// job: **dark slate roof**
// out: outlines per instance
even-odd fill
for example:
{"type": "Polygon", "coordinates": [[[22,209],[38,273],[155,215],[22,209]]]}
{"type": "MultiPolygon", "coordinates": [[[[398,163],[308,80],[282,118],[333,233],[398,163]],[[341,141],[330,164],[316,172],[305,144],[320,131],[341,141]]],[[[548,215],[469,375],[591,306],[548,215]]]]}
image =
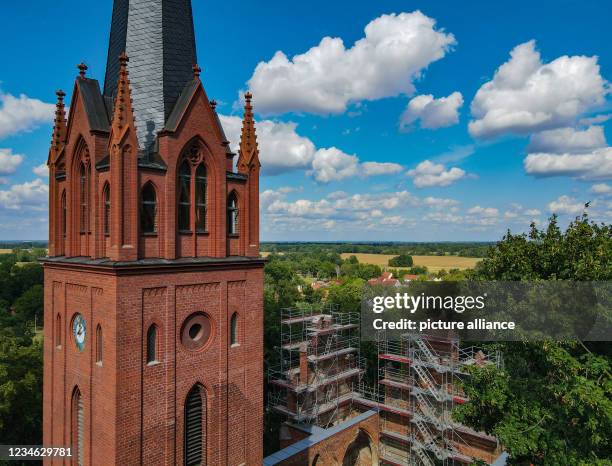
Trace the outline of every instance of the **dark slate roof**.
{"type": "MultiPolygon", "coordinates": [[[[145,157],[140,157],[138,160],[138,167],[142,169],[154,170],[166,172],[167,170],[167,166],[166,164],[158,153],[154,152],[155,153],[150,153],[145,157]]],[[[100,160],[96,165],[96,169],[99,171],[106,171],[110,169],[110,155],[107,155],[100,160]]]]}
{"type": "Polygon", "coordinates": [[[179,124],[182,116],[186,110],[194,94],[200,85],[200,81],[192,79],[185,85],[176,102],[169,117],[168,118],[165,125],[165,130],[173,132],[177,130],[179,124]]]}
{"type": "Polygon", "coordinates": [[[79,77],[76,82],[83,101],[91,130],[107,132],[110,130],[110,121],[106,106],[100,90],[98,80],[79,77]]]}
{"type": "Polygon", "coordinates": [[[134,112],[139,142],[142,150],[150,151],[154,145],[157,133],[162,130],[186,84],[193,79],[192,66],[197,62],[191,0],[115,0],[114,5],[104,91],[105,96],[112,96],[116,90],[118,75],[118,56],[124,49],[130,58],[129,69],[134,112]]]}
{"type": "Polygon", "coordinates": [[[264,466],[272,466],[280,464],[293,457],[299,453],[345,430],[350,428],[371,417],[377,414],[377,410],[369,410],[327,429],[321,428],[317,426],[304,426],[303,431],[311,430],[311,435],[283,449],[278,451],[267,457],[263,461],[264,466]]]}
{"type": "Polygon", "coordinates": [[[227,178],[227,180],[237,181],[239,182],[243,182],[247,181],[248,177],[246,175],[239,173],[230,172],[226,172],[227,178]]]}

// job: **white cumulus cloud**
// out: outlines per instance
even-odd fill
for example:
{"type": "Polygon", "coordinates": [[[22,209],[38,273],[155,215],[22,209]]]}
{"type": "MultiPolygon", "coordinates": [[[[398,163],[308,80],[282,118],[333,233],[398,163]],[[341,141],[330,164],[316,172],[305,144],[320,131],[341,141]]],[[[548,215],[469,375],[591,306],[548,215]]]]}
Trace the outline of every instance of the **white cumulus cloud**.
{"type": "Polygon", "coordinates": [[[40,165],[33,168],[33,173],[40,177],[47,177],[49,176],[49,172],[48,167],[46,163],[44,163],[40,165]]]}
{"type": "Polygon", "coordinates": [[[528,149],[529,152],[552,153],[583,153],[607,146],[603,127],[599,126],[591,126],[583,130],[568,127],[545,131],[532,135],[528,149]]]}
{"type": "Polygon", "coordinates": [[[418,188],[431,187],[436,186],[441,187],[448,186],[466,176],[466,172],[460,168],[454,167],[447,170],[443,164],[435,164],[429,160],[425,160],[417,165],[414,169],[408,171],[407,175],[413,178],[414,185],[418,188]]]}
{"type": "Polygon", "coordinates": [[[533,40],[516,46],[511,52],[509,60],[498,68],[492,80],[484,84],[478,91],[471,104],[471,112],[474,119],[469,124],[469,131],[472,136],[480,138],[494,137],[506,133],[524,134],[568,125],[584,112],[603,103],[608,92],[608,83],[601,75],[597,57],[577,56],[563,56],[544,64],[533,40]]]}
{"type": "Polygon", "coordinates": [[[458,123],[459,119],[459,109],[463,104],[463,98],[461,92],[454,92],[448,96],[436,99],[430,94],[417,96],[410,100],[406,108],[400,118],[400,129],[404,131],[410,129],[417,120],[419,120],[421,128],[433,129],[450,126],[458,123]]]}
{"type": "Polygon", "coordinates": [[[31,98],[23,94],[18,97],[0,92],[0,139],[7,137],[20,132],[32,130],[41,124],[47,123],[51,123],[54,115],[55,105],[45,103],[40,100],[31,98]]]}
{"type": "MultiPolygon", "coordinates": [[[[286,123],[269,120],[259,120],[256,125],[263,174],[270,175],[275,175],[298,169],[303,169],[309,167],[316,151],[315,145],[309,138],[301,136],[296,132],[297,124],[290,122],[286,123]]],[[[234,151],[238,150],[242,123],[242,119],[237,116],[231,116],[219,115],[224,129],[234,151]]]]}
{"type": "Polygon", "coordinates": [[[13,154],[11,149],[0,149],[0,175],[6,175],[15,173],[17,169],[22,162],[24,158],[21,154],[13,154]]]}
{"type": "Polygon", "coordinates": [[[453,35],[435,27],[435,20],[426,16],[419,12],[382,15],[370,22],[365,28],[365,36],[347,48],[341,38],[324,37],[319,44],[291,58],[281,51],[277,51],[270,61],[259,63],[247,84],[253,93],[258,111],[264,114],[280,114],[292,111],[322,114],[339,113],[345,111],[350,103],[401,95],[411,95],[415,90],[413,81],[418,78],[429,64],[442,58],[456,42],[453,35]]]}
{"type": "Polygon", "coordinates": [[[48,201],[48,185],[42,179],[35,179],[35,180],[21,184],[12,185],[8,190],[0,190],[0,208],[11,210],[18,210],[26,207],[35,210],[46,210],[48,201]]]}
{"type": "Polygon", "coordinates": [[[595,184],[590,188],[590,192],[594,193],[594,194],[603,196],[612,195],[612,186],[609,185],[605,183],[597,183],[599,184],[595,184]]]}
{"type": "MultiPolygon", "coordinates": [[[[367,177],[381,175],[389,175],[401,172],[403,168],[400,164],[385,162],[360,162],[358,155],[350,155],[335,147],[325,148],[317,148],[310,139],[297,133],[297,124],[292,122],[282,122],[265,119],[256,122],[256,129],[258,138],[263,175],[276,175],[296,170],[307,170],[318,182],[326,183],[347,178],[353,176],[367,177]]],[[[222,125],[234,151],[238,151],[242,122],[240,117],[234,116],[219,115],[222,125]]]]}
{"type": "Polygon", "coordinates": [[[558,199],[553,201],[548,204],[549,211],[553,213],[560,214],[567,214],[574,215],[582,212],[586,206],[582,203],[571,197],[566,195],[561,195],[558,199]]]}
{"type": "Polygon", "coordinates": [[[574,177],[585,180],[596,179],[612,178],[612,147],[604,147],[606,148],[596,149],[589,153],[579,154],[567,153],[563,154],[535,153],[529,154],[524,160],[524,168],[527,173],[539,177],[564,176],[574,177]]]}

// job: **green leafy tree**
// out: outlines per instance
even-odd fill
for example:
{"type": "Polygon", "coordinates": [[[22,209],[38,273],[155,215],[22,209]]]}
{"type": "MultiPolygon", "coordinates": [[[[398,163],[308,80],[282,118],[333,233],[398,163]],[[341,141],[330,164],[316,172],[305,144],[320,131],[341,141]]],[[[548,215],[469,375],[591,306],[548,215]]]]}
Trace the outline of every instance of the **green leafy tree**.
{"type": "Polygon", "coordinates": [[[14,303],[13,310],[16,317],[23,322],[31,323],[36,319],[38,325],[42,325],[44,300],[43,290],[43,286],[39,284],[36,284],[24,292],[14,303]]]}
{"type": "Polygon", "coordinates": [[[413,265],[413,259],[411,255],[405,254],[400,254],[400,255],[392,258],[388,260],[388,265],[394,267],[412,267],[413,265]]]}
{"type": "MultiPolygon", "coordinates": [[[[502,342],[492,345],[503,352],[505,364],[503,370],[492,367],[470,369],[471,377],[464,379],[464,388],[471,401],[456,408],[455,415],[457,420],[497,436],[511,456],[510,464],[574,465],[611,464],[612,416],[612,383],[610,375],[611,360],[608,345],[572,341],[502,342]]],[[[571,223],[565,231],[560,230],[556,217],[552,217],[547,228],[542,231],[532,224],[529,235],[515,235],[508,232],[500,242],[489,251],[489,257],[478,265],[470,278],[486,280],[610,280],[612,276],[612,226],[590,222],[586,214],[571,223]]]]}
{"type": "Polygon", "coordinates": [[[0,336],[0,438],[4,444],[25,444],[36,445],[42,443],[42,352],[42,342],[30,340],[27,344],[21,339],[4,334],[0,336]]]}
{"type": "Polygon", "coordinates": [[[330,287],[327,302],[338,305],[340,311],[349,312],[360,312],[363,290],[365,283],[364,279],[357,278],[349,280],[341,284],[330,287]]]}

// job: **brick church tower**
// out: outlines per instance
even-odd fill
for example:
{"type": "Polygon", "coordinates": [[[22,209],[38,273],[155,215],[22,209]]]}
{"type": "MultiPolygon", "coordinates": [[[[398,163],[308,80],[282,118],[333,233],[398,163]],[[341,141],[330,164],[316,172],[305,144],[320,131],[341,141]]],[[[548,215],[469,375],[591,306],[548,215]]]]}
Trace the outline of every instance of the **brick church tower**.
{"type": "Polygon", "coordinates": [[[246,94],[243,126],[237,162],[222,128],[214,104],[205,94],[197,62],[190,0],[115,0],[104,89],[87,75],[87,66],[79,64],[67,121],[63,93],[58,90],[56,114],[49,157],[50,195],[49,258],[45,260],[44,445],[73,445],[73,461],[49,460],[44,464],[111,465],[257,465],[262,463],[263,411],[263,261],[259,256],[259,158],[250,95],[246,94]]]}

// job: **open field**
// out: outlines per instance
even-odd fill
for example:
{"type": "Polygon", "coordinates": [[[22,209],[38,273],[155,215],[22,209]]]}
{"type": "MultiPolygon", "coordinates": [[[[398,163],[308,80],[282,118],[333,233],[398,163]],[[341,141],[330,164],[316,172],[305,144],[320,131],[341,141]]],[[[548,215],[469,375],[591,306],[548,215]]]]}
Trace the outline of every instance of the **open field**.
{"type": "MultiPolygon", "coordinates": [[[[451,269],[464,269],[473,268],[481,259],[477,258],[450,256],[423,256],[413,255],[414,266],[426,266],[430,272],[436,272],[442,269],[450,270],[451,269]]],[[[350,253],[345,253],[340,255],[345,260],[354,254],[361,263],[373,264],[383,267],[388,267],[388,261],[397,255],[350,253]]]]}
{"type": "Polygon", "coordinates": [[[0,254],[8,254],[12,252],[12,249],[0,249],[0,254]]]}

